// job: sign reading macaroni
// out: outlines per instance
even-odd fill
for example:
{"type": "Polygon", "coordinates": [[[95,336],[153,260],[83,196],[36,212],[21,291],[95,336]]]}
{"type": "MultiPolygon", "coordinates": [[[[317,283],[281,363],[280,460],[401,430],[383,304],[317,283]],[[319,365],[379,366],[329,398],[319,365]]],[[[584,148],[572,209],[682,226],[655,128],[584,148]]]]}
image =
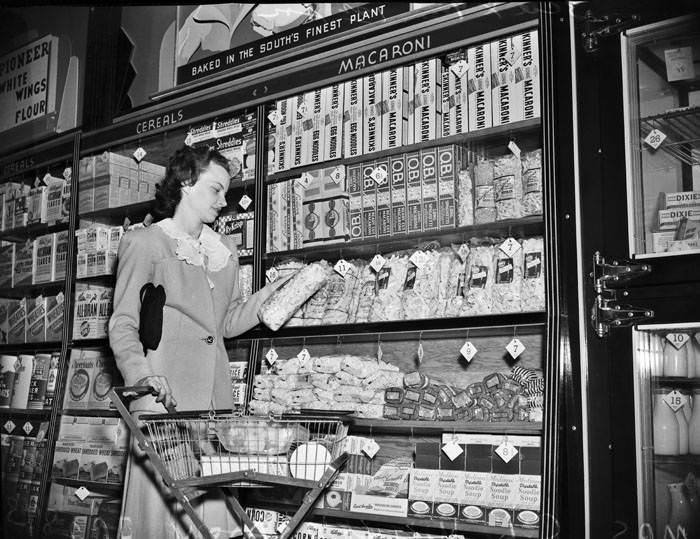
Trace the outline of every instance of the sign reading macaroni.
{"type": "Polygon", "coordinates": [[[0,57],[0,132],[5,131],[45,116],[55,111],[58,44],[58,38],[48,35],[0,57]]]}

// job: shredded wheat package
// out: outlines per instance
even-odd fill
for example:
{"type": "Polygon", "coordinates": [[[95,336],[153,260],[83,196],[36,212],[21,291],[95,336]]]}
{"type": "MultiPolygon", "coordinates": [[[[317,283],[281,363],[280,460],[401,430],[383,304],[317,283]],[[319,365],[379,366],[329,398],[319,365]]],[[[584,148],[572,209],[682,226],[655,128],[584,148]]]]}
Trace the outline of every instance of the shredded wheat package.
{"type": "Polygon", "coordinates": [[[458,203],[457,226],[468,226],[474,224],[474,202],[473,183],[471,167],[467,166],[468,167],[458,173],[458,203]]]}
{"type": "MultiPolygon", "coordinates": [[[[455,256],[452,260],[447,277],[447,285],[445,291],[445,296],[444,317],[459,317],[463,307],[466,282],[466,256],[464,262],[459,256],[455,256]]],[[[469,253],[468,246],[465,252],[469,253]]]]}
{"type": "Polygon", "coordinates": [[[541,164],[542,152],[540,148],[531,152],[522,153],[522,179],[523,189],[522,216],[539,215],[543,213],[542,188],[542,173],[541,164]]]}
{"type": "Polygon", "coordinates": [[[493,247],[484,245],[472,248],[469,255],[467,272],[468,276],[467,287],[462,313],[463,316],[473,316],[490,314],[492,301],[492,292],[494,280],[494,274],[492,266],[493,254],[493,247]]]}
{"type": "Polygon", "coordinates": [[[521,205],[522,201],[522,172],[520,159],[512,154],[496,157],[493,166],[493,173],[494,199],[496,211],[496,220],[500,220],[520,218],[522,215],[521,205]]]}
{"type": "Polygon", "coordinates": [[[542,236],[523,240],[523,257],[524,261],[523,272],[523,277],[521,291],[521,311],[540,311],[545,309],[544,258],[544,246],[542,236]]]}
{"type": "Polygon", "coordinates": [[[493,161],[488,159],[480,158],[474,167],[474,176],[475,180],[474,195],[474,224],[490,223],[495,221],[496,217],[496,212],[494,194],[494,186],[493,182],[494,176],[493,161]]]}
{"type": "Polygon", "coordinates": [[[404,318],[402,304],[402,292],[408,268],[411,264],[408,259],[408,255],[404,253],[396,253],[389,256],[385,265],[381,268],[377,274],[377,285],[376,296],[372,305],[369,317],[369,322],[402,320],[404,318]]]}
{"type": "Polygon", "coordinates": [[[359,278],[363,265],[362,261],[356,260],[349,261],[351,268],[344,277],[336,272],[333,272],[327,284],[328,290],[325,311],[323,315],[324,324],[343,324],[348,322],[354,293],[359,284],[359,278]]]}
{"type": "Polygon", "coordinates": [[[436,250],[425,251],[424,263],[420,268],[411,262],[409,264],[403,288],[402,300],[405,319],[420,319],[436,317],[438,310],[438,282],[437,267],[439,254],[436,250]]]}
{"type": "Polygon", "coordinates": [[[518,249],[511,258],[503,252],[496,244],[495,244],[493,265],[494,271],[494,281],[492,295],[492,307],[491,312],[495,314],[520,312],[521,294],[523,271],[523,249],[518,249]]]}
{"type": "Polygon", "coordinates": [[[324,285],[330,273],[331,269],[327,262],[321,261],[309,264],[292,277],[290,281],[271,295],[263,304],[260,309],[260,318],[271,330],[278,330],[310,297],[324,285]]]}
{"type": "Polygon", "coordinates": [[[350,323],[363,323],[368,321],[371,308],[374,301],[376,286],[376,275],[373,269],[367,264],[362,267],[359,280],[359,284],[356,288],[357,293],[353,295],[353,303],[356,307],[354,313],[353,319],[347,321],[350,323]]]}

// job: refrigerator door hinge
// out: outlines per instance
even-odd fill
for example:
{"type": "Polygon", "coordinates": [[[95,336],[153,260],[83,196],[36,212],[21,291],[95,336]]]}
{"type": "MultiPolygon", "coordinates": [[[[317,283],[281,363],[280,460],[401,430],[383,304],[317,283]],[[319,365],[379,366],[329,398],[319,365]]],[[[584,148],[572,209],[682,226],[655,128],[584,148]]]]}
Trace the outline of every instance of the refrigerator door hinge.
{"type": "Polygon", "coordinates": [[[608,334],[611,327],[622,327],[629,326],[654,317],[654,312],[650,309],[622,304],[618,299],[627,295],[626,291],[610,287],[628,280],[645,275],[651,272],[651,266],[647,264],[637,264],[627,261],[621,261],[613,260],[608,264],[600,253],[596,252],[593,257],[593,270],[590,274],[593,284],[595,298],[591,313],[591,322],[598,337],[604,337],[608,334]]]}
{"type": "Polygon", "coordinates": [[[581,35],[583,40],[583,48],[588,54],[598,50],[600,38],[616,35],[622,32],[640,21],[640,17],[635,14],[630,15],[612,14],[608,14],[600,16],[595,16],[591,10],[587,10],[584,15],[584,30],[581,35]]]}

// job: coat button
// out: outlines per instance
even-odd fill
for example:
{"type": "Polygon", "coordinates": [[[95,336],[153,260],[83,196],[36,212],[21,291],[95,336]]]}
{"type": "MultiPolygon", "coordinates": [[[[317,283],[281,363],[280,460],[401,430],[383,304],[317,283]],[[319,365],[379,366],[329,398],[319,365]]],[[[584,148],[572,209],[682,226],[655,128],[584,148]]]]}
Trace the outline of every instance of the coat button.
{"type": "Polygon", "coordinates": [[[208,336],[207,336],[205,340],[207,344],[211,345],[212,344],[214,343],[214,337],[210,335],[208,336]]]}

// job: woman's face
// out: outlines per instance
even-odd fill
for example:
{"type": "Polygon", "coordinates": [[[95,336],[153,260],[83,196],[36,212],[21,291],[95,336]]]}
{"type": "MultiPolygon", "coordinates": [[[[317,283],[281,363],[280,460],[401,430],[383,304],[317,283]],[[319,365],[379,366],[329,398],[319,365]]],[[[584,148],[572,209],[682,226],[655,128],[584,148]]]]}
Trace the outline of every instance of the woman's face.
{"type": "Polygon", "coordinates": [[[229,189],[230,179],[228,171],[220,165],[212,162],[200,174],[190,193],[186,196],[187,202],[194,213],[204,223],[212,223],[217,217],[221,209],[227,205],[225,197],[226,193],[229,189]]]}

